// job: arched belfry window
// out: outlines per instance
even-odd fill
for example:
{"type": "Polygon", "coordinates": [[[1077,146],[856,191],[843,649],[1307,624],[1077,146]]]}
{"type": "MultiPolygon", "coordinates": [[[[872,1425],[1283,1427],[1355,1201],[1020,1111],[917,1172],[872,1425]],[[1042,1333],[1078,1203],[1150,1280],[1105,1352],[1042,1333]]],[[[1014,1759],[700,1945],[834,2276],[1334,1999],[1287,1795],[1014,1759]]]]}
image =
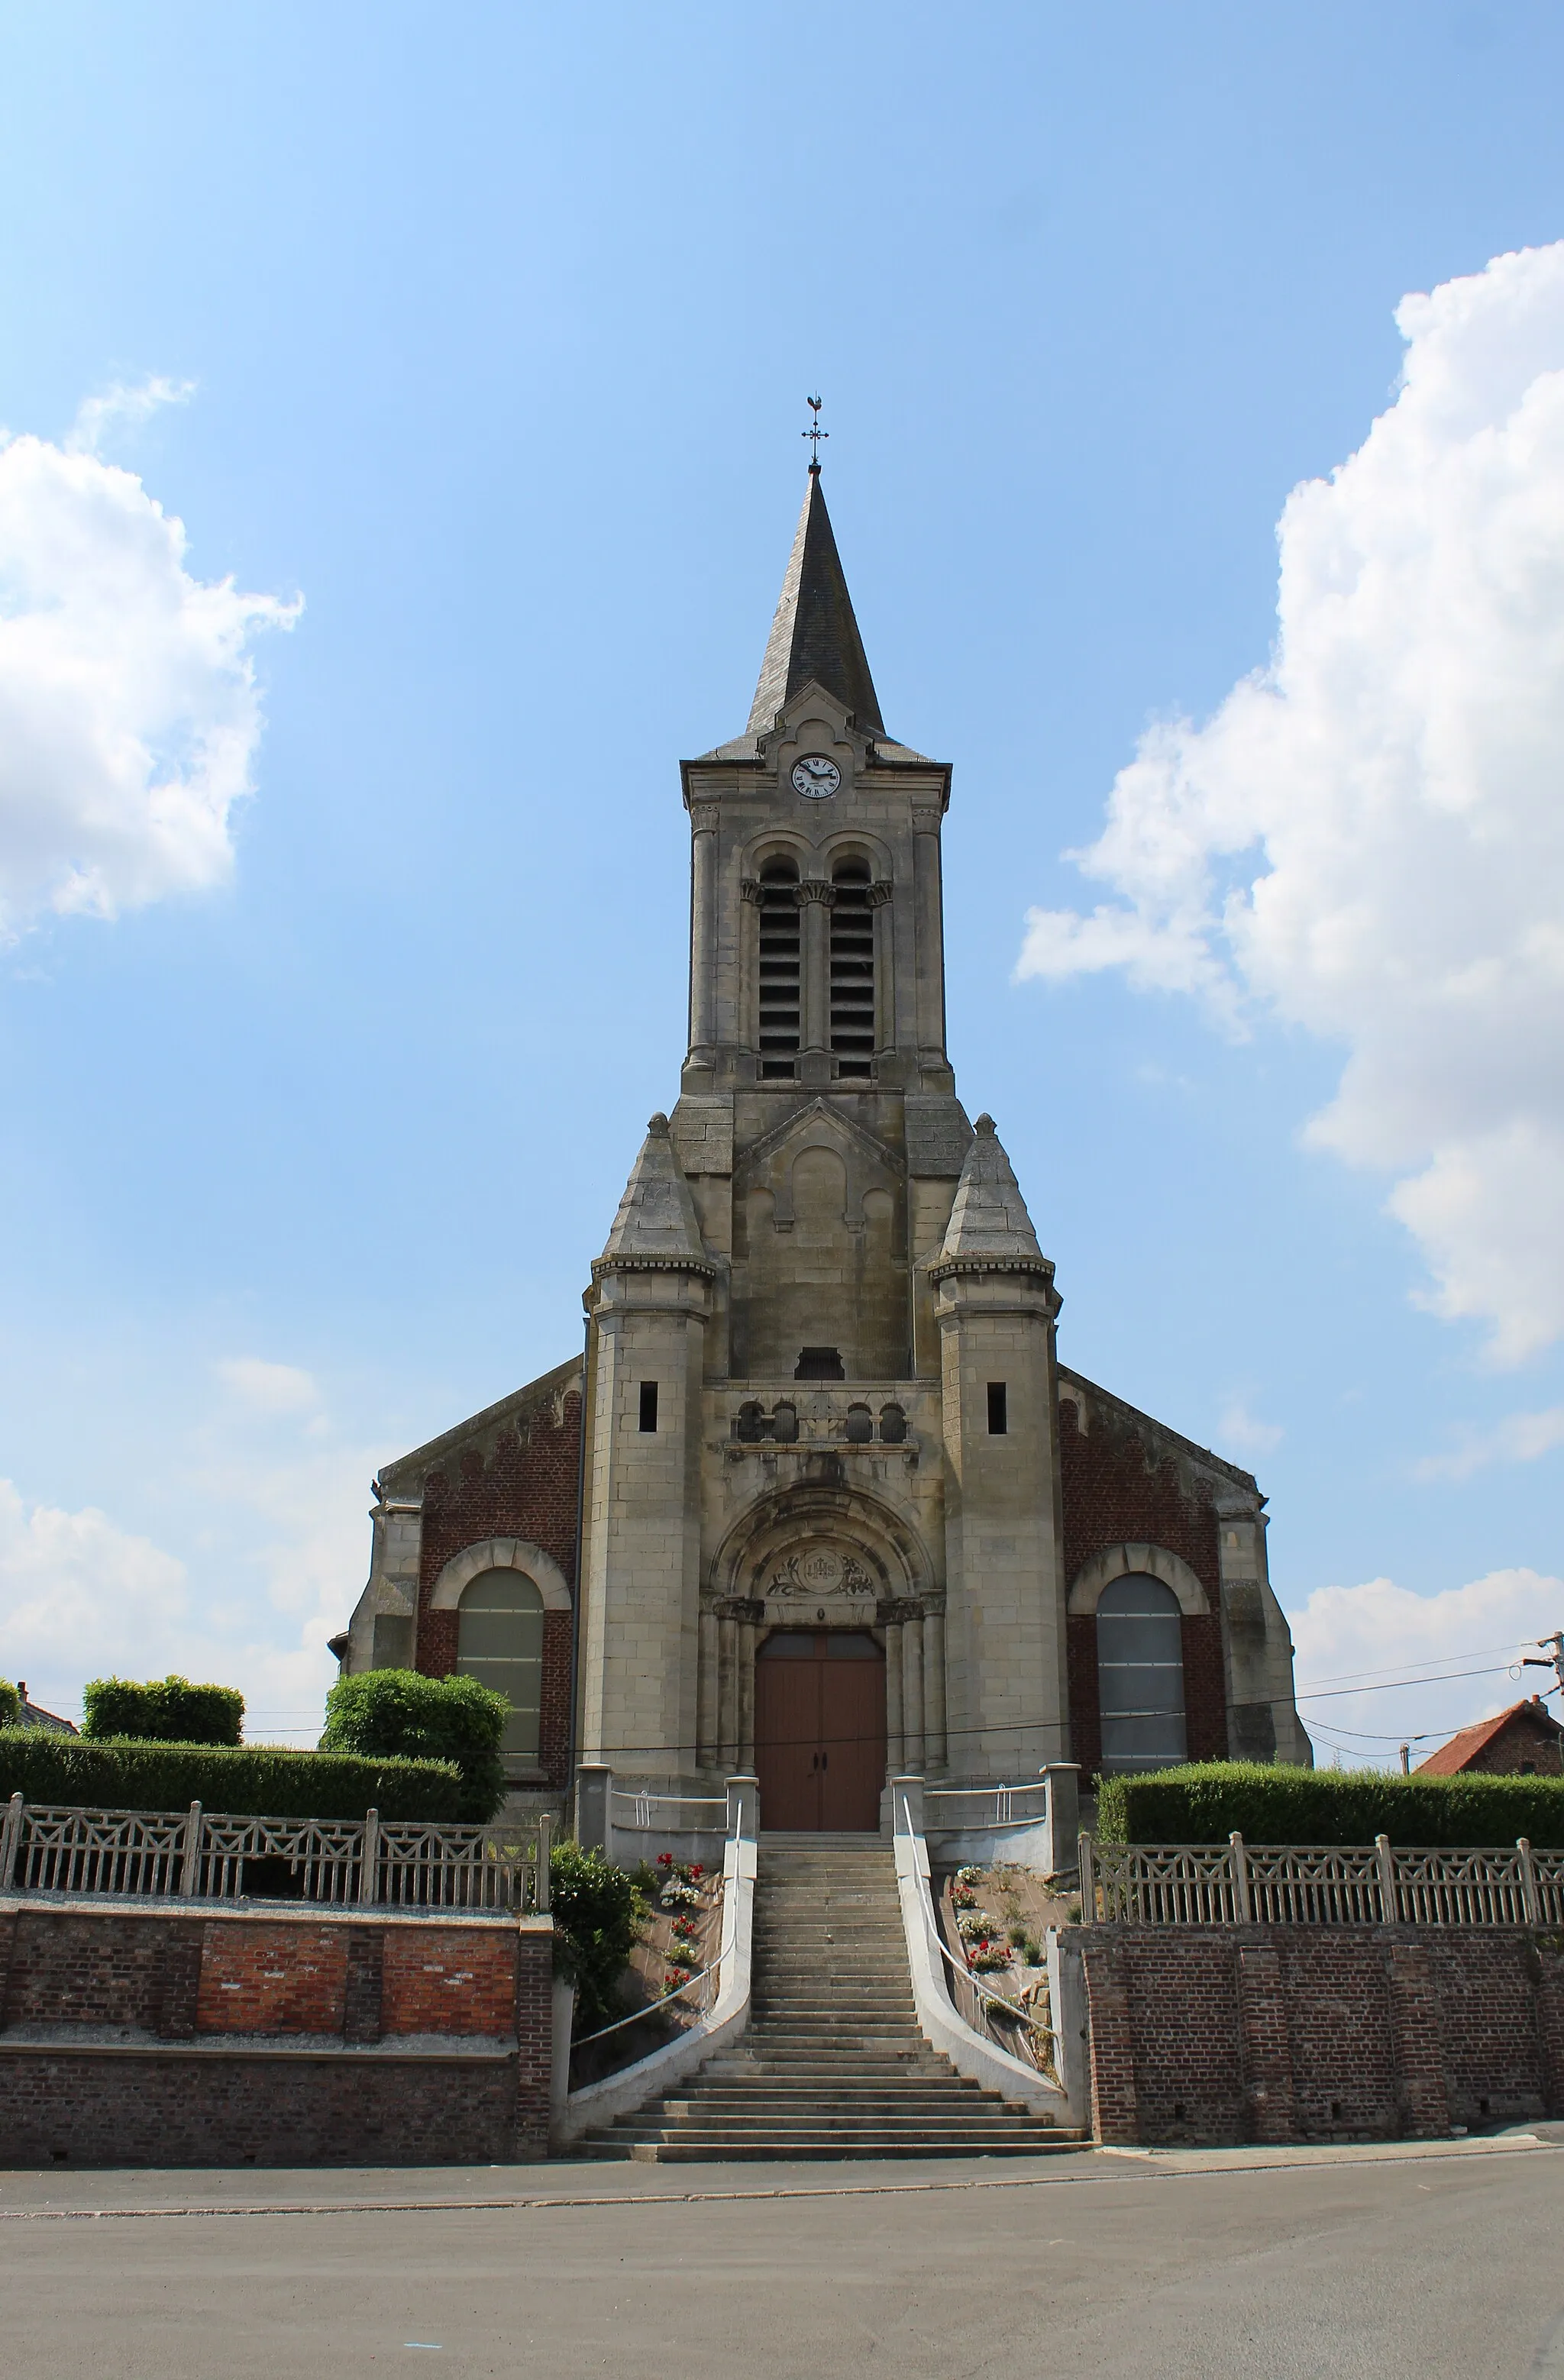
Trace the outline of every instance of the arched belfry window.
{"type": "Polygon", "coordinates": [[[1097,1670],[1103,1771],[1107,1773],[1153,1769],[1185,1760],[1186,1747],[1181,1608],[1171,1589],[1147,1574],[1130,1574],[1114,1579],[1103,1589],[1097,1609],[1097,1670]]]}
{"type": "Polygon", "coordinates": [[[512,1712],[501,1744],[505,1755],[537,1758],[540,1738],[544,1599],[535,1583],[514,1569],[493,1569],[479,1573],[464,1589],[458,1606],[457,1670],[506,1695],[512,1712]]]}
{"type": "Polygon", "coordinates": [[[798,871],[795,861],[783,857],[766,862],[759,874],[758,984],[758,1035],[762,1075],[790,1076],[794,1071],[792,1060],[800,1047],[800,913],[797,895],[798,871]]]}
{"type": "Polygon", "coordinates": [[[833,870],[834,901],[830,912],[830,1050],[839,1057],[839,1076],[868,1075],[876,1039],[874,919],[869,904],[870,871],[867,860],[853,856],[840,861],[833,870]]]}

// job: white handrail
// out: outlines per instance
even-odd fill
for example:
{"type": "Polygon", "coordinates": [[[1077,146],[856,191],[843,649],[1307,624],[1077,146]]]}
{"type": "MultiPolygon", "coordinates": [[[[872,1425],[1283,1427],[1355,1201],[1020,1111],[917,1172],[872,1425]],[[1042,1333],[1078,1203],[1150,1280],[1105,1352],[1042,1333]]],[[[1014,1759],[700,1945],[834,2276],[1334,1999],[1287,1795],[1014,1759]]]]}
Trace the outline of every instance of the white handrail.
{"type": "MultiPolygon", "coordinates": [[[[926,1888],[919,1891],[919,1904],[926,1933],[931,1944],[953,1972],[961,1975],[982,1999],[1004,2009],[1006,2012],[1035,2031],[1048,2034],[1050,2043],[1057,2037],[1051,2025],[1046,2026],[1013,2001],[982,1985],[965,1964],[957,1961],[940,1934],[933,1914],[930,1896],[926,1888]]],[[[904,1792],[898,1797],[907,1819],[907,1834],[910,1840],[914,1836],[910,1809],[904,1792]]]]}
{"type": "MultiPolygon", "coordinates": [[[[675,1990],[665,1994],[657,2000],[591,2034],[572,2040],[572,2050],[617,2032],[625,2026],[651,2016],[721,1970],[723,1961],[731,1954],[736,1944],[736,1908],[725,1906],[719,1930],[720,1941],[717,1958],[675,1990]],[[730,1917],[734,1920],[734,1935],[724,1942],[722,1938],[730,1917]]],[[[736,1844],[744,1841],[742,1803],[737,1813],[734,1833],[730,1840],[736,1844]]],[[[720,1805],[726,1811],[726,1801],[720,1805]]]]}

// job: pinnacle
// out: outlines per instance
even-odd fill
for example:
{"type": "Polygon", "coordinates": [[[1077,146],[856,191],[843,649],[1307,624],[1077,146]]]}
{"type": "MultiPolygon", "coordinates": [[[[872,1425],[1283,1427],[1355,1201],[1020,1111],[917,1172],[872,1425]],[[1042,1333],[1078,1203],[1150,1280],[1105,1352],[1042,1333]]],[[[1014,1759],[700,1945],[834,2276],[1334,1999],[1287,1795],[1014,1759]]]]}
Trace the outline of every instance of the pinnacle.
{"type": "Polygon", "coordinates": [[[632,1170],[602,1256],[594,1267],[594,1273],[620,1267],[673,1266],[709,1271],[713,1269],[703,1241],[691,1191],[673,1150],[668,1117],[660,1111],[649,1117],[646,1140],[632,1170]]]}
{"type": "Polygon", "coordinates": [[[988,1269],[1012,1265],[1029,1270],[1048,1269],[1016,1177],[989,1113],[977,1117],[974,1137],[964,1165],[943,1244],[932,1271],[976,1266],[988,1269]]]}

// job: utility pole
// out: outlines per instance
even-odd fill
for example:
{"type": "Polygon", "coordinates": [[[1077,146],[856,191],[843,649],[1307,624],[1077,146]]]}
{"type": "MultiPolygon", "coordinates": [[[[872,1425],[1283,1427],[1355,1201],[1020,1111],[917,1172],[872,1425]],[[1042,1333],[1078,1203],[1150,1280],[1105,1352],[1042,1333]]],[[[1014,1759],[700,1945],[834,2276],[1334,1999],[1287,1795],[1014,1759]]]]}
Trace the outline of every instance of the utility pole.
{"type": "Polygon", "coordinates": [[[1522,1666],[1550,1668],[1554,1670],[1558,1689],[1564,1690],[1564,1630],[1559,1630],[1546,1639],[1539,1640],[1539,1653],[1546,1658],[1524,1657],[1522,1666]]]}

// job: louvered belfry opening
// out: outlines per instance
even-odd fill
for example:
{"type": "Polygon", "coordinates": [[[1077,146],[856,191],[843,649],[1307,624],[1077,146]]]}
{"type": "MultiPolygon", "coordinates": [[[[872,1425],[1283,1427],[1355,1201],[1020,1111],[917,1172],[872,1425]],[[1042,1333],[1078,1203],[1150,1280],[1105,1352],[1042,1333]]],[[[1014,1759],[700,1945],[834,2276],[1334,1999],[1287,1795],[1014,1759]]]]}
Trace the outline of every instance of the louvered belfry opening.
{"type": "Polygon", "coordinates": [[[801,916],[797,894],[798,873],[795,862],[784,858],[770,861],[760,870],[759,934],[758,1034],[762,1076],[792,1076],[800,1042],[800,951],[801,916]]]}
{"type": "Polygon", "coordinates": [[[869,868],[861,857],[841,861],[833,872],[834,901],[830,912],[830,1049],[840,1061],[838,1072],[842,1076],[868,1075],[875,1044],[875,981],[874,919],[869,904],[869,868]]]}

